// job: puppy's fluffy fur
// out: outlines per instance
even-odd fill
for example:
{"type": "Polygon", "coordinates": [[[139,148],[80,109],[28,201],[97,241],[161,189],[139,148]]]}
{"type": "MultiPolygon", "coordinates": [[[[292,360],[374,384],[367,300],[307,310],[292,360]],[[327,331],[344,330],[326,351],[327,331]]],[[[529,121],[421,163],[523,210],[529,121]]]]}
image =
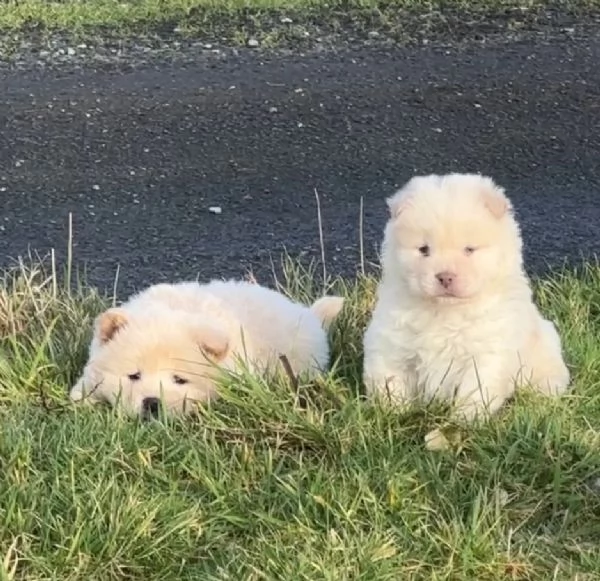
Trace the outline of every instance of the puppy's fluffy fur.
{"type": "Polygon", "coordinates": [[[82,375],[70,392],[71,399],[109,402],[112,406],[119,402],[130,415],[157,413],[160,398],[169,412],[187,411],[189,402],[204,402],[216,396],[215,375],[222,369],[234,369],[241,358],[253,372],[263,372],[276,363],[280,355],[286,355],[294,372],[313,376],[328,366],[329,348],[326,329],[342,308],[343,299],[336,297],[323,297],[309,307],[296,303],[276,291],[249,282],[229,280],[201,284],[194,282],[154,285],[132,298],[122,306],[109,309],[97,317],[87,363],[82,375]]]}
{"type": "Polygon", "coordinates": [[[560,394],[568,388],[570,377],[562,356],[561,340],[553,323],[543,318],[534,304],[529,282],[523,268],[521,235],[511,205],[503,190],[489,178],[472,174],[416,176],[387,201],[391,215],[385,229],[382,251],[382,278],[378,288],[376,305],[364,337],[364,382],[368,395],[381,394],[403,404],[415,399],[438,397],[456,402],[455,412],[468,419],[494,412],[513,394],[516,386],[527,383],[547,394],[560,394]]]}

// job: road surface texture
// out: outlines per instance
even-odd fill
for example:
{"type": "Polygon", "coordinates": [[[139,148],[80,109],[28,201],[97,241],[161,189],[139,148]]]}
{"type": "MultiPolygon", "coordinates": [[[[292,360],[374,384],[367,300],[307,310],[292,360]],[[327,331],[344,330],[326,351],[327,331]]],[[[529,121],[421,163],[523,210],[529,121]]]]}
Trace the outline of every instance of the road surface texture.
{"type": "Polygon", "coordinates": [[[527,265],[531,272],[600,252],[600,40],[590,36],[582,39],[452,47],[365,49],[282,56],[251,53],[125,67],[19,68],[0,71],[0,194],[2,202],[0,245],[3,266],[30,248],[45,255],[53,247],[64,258],[69,213],[73,213],[76,262],[86,264],[90,282],[108,289],[120,264],[120,293],[162,280],[239,276],[252,267],[260,280],[270,282],[270,256],[278,258],[285,246],[292,256],[320,257],[315,191],[319,193],[329,271],[352,276],[359,260],[359,213],[361,196],[364,200],[364,241],[367,258],[374,260],[387,215],[385,197],[416,173],[467,171],[487,173],[504,185],[514,201],[524,234],[527,265]]]}

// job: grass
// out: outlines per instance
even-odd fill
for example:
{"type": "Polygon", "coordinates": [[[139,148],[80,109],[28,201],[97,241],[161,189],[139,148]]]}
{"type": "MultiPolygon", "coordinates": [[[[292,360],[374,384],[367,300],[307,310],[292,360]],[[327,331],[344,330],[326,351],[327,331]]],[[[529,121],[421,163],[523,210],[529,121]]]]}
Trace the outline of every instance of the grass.
{"type": "Polygon", "coordinates": [[[181,38],[189,37],[243,44],[250,38],[258,39],[263,46],[272,46],[287,42],[305,42],[313,36],[323,36],[350,31],[354,35],[365,35],[377,30],[398,41],[440,35],[458,37],[474,32],[507,31],[557,22],[564,26],[578,19],[583,22],[600,13],[600,0],[428,0],[214,0],[0,0],[0,31],[11,32],[65,33],[77,37],[145,35],[172,35],[175,30],[181,38]]]}
{"type": "MultiPolygon", "coordinates": [[[[352,282],[331,281],[334,288],[348,297],[348,305],[331,332],[335,366],[319,387],[301,385],[297,394],[288,386],[242,375],[222,385],[222,399],[197,420],[165,419],[146,423],[127,419],[110,410],[69,404],[66,393],[84,363],[93,317],[111,301],[82,284],[76,290],[61,281],[52,262],[31,259],[7,271],[0,285],[0,578],[4,580],[297,580],[366,581],[459,580],[598,580],[600,573],[600,307],[600,265],[591,265],[577,272],[563,272],[536,283],[536,294],[543,311],[558,320],[575,383],[573,395],[549,400],[524,392],[498,418],[469,428],[454,426],[454,447],[434,453],[425,449],[424,435],[437,426],[448,426],[441,410],[421,409],[399,412],[360,402],[360,337],[373,303],[375,279],[367,274],[352,282]]],[[[304,270],[288,258],[280,286],[304,301],[319,294],[314,270],[304,270]]]]}

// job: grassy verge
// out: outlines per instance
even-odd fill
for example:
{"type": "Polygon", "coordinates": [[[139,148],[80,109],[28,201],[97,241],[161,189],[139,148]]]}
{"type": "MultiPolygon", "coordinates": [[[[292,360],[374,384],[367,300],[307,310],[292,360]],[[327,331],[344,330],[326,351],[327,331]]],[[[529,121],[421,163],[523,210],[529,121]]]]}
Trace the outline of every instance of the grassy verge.
{"type": "Polygon", "coordinates": [[[324,2],[319,0],[28,0],[1,0],[0,5],[0,30],[18,32],[59,32],[82,37],[91,35],[172,34],[175,30],[180,36],[243,43],[252,37],[266,46],[292,40],[306,42],[309,37],[350,31],[357,35],[380,32],[399,41],[441,35],[459,37],[473,32],[484,33],[499,30],[515,30],[556,23],[566,25],[578,20],[584,21],[600,12],[600,0],[454,0],[331,0],[324,2]]]}
{"type": "MultiPolygon", "coordinates": [[[[523,392],[512,406],[489,423],[462,430],[453,449],[433,453],[424,449],[423,435],[445,421],[435,410],[391,411],[361,404],[355,396],[360,389],[360,338],[373,301],[375,280],[365,276],[350,284],[335,280],[335,286],[348,297],[348,304],[331,334],[337,365],[317,391],[305,389],[301,400],[285,385],[266,385],[257,378],[241,377],[222,388],[223,399],[206,413],[201,422],[175,420],[140,423],[103,409],[90,410],[68,404],[65,393],[84,362],[92,318],[107,303],[96,292],[83,286],[77,293],[66,292],[53,270],[28,262],[7,273],[0,285],[0,579],[29,580],[297,580],[365,581],[432,580],[597,580],[600,569],[600,352],[600,266],[591,266],[583,272],[561,274],[537,283],[537,295],[544,312],[558,320],[576,387],[573,395],[552,401],[523,392]]],[[[284,287],[301,299],[315,295],[311,275],[289,262],[284,287]]]]}

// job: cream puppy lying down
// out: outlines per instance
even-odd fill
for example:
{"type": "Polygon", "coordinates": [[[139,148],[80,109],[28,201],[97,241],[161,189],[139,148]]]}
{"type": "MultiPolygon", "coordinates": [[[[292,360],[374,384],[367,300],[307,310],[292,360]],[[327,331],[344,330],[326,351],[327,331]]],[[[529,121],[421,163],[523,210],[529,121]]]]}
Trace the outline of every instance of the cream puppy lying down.
{"type": "Polygon", "coordinates": [[[368,394],[389,396],[394,402],[405,403],[416,398],[430,400],[433,396],[456,402],[455,412],[469,420],[482,413],[494,413],[514,392],[517,385],[528,383],[545,394],[560,394],[568,388],[570,378],[561,353],[561,342],[554,324],[541,316],[533,301],[529,282],[523,268],[521,235],[511,205],[503,190],[489,178],[471,174],[416,176],[387,201],[391,216],[385,229],[382,251],[382,278],[378,288],[376,305],[364,337],[364,382],[368,394]]]}
{"type": "Polygon", "coordinates": [[[72,400],[88,399],[93,402],[103,401],[115,406],[117,402],[131,415],[156,415],[160,406],[161,396],[166,409],[171,412],[186,412],[191,402],[204,402],[216,396],[215,375],[219,368],[233,370],[241,357],[253,372],[261,372],[276,364],[280,355],[286,355],[294,372],[312,376],[327,368],[329,361],[329,347],[326,329],[342,308],[343,299],[338,297],[323,297],[309,307],[293,302],[278,292],[249,282],[229,280],[201,284],[194,282],[155,285],[136,295],[120,307],[109,309],[97,317],[87,363],[81,377],[69,393],[72,400]]]}

